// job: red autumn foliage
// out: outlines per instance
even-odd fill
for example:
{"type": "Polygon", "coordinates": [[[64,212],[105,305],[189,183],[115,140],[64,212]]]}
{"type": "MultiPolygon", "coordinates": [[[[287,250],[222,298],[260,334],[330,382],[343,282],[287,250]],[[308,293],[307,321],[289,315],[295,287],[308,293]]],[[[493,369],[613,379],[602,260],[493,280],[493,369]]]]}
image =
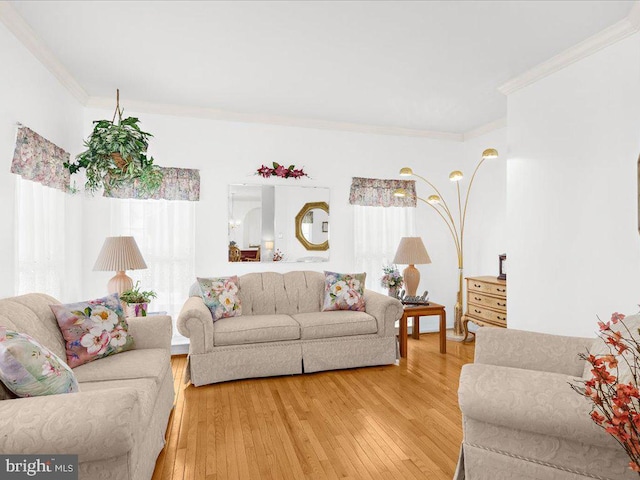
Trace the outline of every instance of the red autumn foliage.
{"type": "Polygon", "coordinates": [[[630,457],[629,468],[640,474],[640,393],[638,389],[638,367],[640,363],[640,331],[632,332],[625,323],[623,314],[613,313],[610,322],[605,323],[599,320],[599,336],[608,348],[610,353],[597,355],[588,353],[579,355],[591,365],[592,378],[570,385],[575,391],[592,401],[590,416],[593,421],[616,439],[630,457]],[[621,375],[629,378],[620,379],[621,375]],[[619,325],[612,329],[611,325],[619,325]]]}

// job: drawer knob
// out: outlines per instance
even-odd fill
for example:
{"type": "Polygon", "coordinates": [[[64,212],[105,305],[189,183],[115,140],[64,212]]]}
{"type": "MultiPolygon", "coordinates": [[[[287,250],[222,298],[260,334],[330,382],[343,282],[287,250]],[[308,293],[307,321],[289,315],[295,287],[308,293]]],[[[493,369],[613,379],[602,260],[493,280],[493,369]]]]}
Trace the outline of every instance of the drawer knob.
{"type": "Polygon", "coordinates": [[[478,313],[482,313],[480,310],[474,309],[474,312],[480,314],[478,313]]]}
{"type": "Polygon", "coordinates": [[[497,317],[499,320],[503,320],[504,321],[507,319],[498,315],[497,317]]]}
{"type": "Polygon", "coordinates": [[[497,291],[500,292],[506,292],[506,289],[503,289],[497,288],[497,291]]]}
{"type": "Polygon", "coordinates": [[[474,284],[474,285],[476,288],[480,288],[482,286],[479,284],[474,284]]]}
{"type": "Polygon", "coordinates": [[[507,305],[504,303],[497,302],[497,305],[503,307],[507,305]]]}
{"type": "Polygon", "coordinates": [[[481,298],[477,297],[475,297],[473,298],[477,301],[481,301],[481,298]]]}

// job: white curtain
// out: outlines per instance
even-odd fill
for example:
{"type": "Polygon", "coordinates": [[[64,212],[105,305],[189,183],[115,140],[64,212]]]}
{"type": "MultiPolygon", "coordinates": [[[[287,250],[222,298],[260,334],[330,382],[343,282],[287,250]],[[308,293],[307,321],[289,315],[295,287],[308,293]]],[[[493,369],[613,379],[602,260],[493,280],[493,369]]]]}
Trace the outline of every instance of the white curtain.
{"type": "Polygon", "coordinates": [[[59,299],[66,298],[65,284],[73,279],[66,277],[65,273],[69,270],[66,265],[66,241],[67,229],[65,218],[66,200],[67,195],[62,191],[16,176],[16,247],[15,251],[16,259],[16,295],[34,292],[43,292],[59,299]]]}
{"type": "Polygon", "coordinates": [[[363,271],[367,273],[366,282],[366,287],[375,291],[386,292],[380,284],[380,279],[383,275],[382,266],[391,264],[401,238],[407,236],[415,236],[415,208],[409,207],[381,207],[353,205],[354,213],[354,232],[356,271],[363,271]]]}
{"type": "Polygon", "coordinates": [[[134,236],[148,267],[147,269],[127,272],[134,281],[140,280],[142,290],[155,290],[158,298],[153,300],[149,307],[150,311],[163,311],[172,316],[174,324],[174,344],[186,343],[187,339],[181,336],[177,331],[175,324],[181,308],[187,298],[189,288],[195,278],[195,202],[185,201],[111,199],[111,236],[130,235],[134,236]]]}

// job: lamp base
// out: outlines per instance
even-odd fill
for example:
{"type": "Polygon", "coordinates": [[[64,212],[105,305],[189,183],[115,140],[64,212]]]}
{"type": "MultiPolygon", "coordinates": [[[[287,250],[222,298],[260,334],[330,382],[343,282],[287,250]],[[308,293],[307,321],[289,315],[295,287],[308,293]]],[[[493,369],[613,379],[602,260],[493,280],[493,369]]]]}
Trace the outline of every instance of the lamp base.
{"type": "Polygon", "coordinates": [[[403,278],[405,283],[406,291],[406,295],[411,296],[416,296],[416,294],[420,279],[420,273],[418,269],[412,264],[406,267],[403,272],[403,278]]]}
{"type": "Polygon", "coordinates": [[[133,288],[133,282],[131,278],[126,275],[125,271],[118,271],[114,277],[110,279],[107,286],[109,294],[118,293],[119,296],[125,291],[133,288]]]}

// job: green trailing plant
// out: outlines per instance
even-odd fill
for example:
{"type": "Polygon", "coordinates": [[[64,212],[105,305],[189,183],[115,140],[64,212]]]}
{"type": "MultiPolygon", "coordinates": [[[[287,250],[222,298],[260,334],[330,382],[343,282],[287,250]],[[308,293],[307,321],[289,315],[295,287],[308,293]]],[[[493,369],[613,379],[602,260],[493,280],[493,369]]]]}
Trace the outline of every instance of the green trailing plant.
{"type": "Polygon", "coordinates": [[[130,289],[123,292],[120,296],[120,300],[128,304],[145,303],[149,303],[151,299],[157,297],[156,291],[140,291],[140,281],[137,281],[134,287],[130,289]]]}
{"type": "Polygon", "coordinates": [[[163,176],[159,167],[154,164],[153,157],[147,157],[148,142],[152,135],[141,130],[139,126],[139,119],[135,117],[122,118],[123,111],[119,105],[119,92],[118,90],[116,109],[112,120],[102,120],[94,121],[94,130],[84,143],[85,151],[76,156],[76,162],[63,164],[73,175],[84,167],[86,174],[86,181],[85,188],[89,191],[94,192],[102,188],[107,192],[119,187],[125,186],[135,182],[139,192],[143,195],[152,195],[161,185],[163,176]]]}

